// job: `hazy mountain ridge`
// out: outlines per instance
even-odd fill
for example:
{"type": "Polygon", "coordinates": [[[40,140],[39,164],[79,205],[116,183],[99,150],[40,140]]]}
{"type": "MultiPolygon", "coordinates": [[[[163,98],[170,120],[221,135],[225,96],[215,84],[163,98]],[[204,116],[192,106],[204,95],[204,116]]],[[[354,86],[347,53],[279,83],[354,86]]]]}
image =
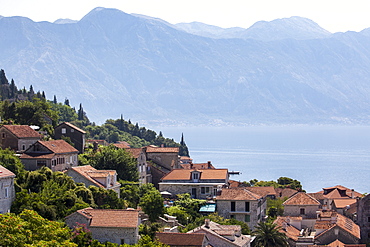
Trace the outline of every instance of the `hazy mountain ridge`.
{"type": "Polygon", "coordinates": [[[253,25],[260,35],[255,38],[240,38],[216,39],[193,35],[177,29],[164,21],[137,15],[130,15],[114,9],[96,8],[76,23],[56,24],[45,22],[36,23],[26,18],[18,17],[0,18],[0,67],[5,69],[8,77],[13,78],[20,87],[32,85],[36,89],[44,90],[50,99],[55,94],[60,102],[67,96],[73,106],[81,102],[93,121],[102,121],[107,118],[118,118],[121,114],[136,121],[158,121],[194,124],[214,122],[272,123],[343,122],[369,122],[370,36],[367,31],[330,34],[306,19],[295,17],[292,21],[286,20],[272,23],[261,23],[253,25]],[[301,23],[298,28],[301,32],[307,22],[307,33],[298,35],[312,38],[291,38],[292,33],[281,33],[280,38],[274,38],[267,41],[262,38],[273,27],[277,30],[283,30],[297,22],[301,23]]]}

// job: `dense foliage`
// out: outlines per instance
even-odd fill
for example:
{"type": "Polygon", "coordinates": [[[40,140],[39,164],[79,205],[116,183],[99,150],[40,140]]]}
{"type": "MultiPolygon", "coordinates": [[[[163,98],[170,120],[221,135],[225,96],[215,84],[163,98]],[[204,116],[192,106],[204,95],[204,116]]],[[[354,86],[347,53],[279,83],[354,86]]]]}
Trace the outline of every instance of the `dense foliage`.
{"type": "Polygon", "coordinates": [[[272,180],[270,181],[258,181],[257,179],[253,179],[248,182],[243,182],[245,186],[251,186],[262,187],[271,186],[275,188],[289,188],[294,189],[298,191],[303,191],[302,188],[300,181],[291,178],[285,177],[279,177],[276,182],[272,180]]]}

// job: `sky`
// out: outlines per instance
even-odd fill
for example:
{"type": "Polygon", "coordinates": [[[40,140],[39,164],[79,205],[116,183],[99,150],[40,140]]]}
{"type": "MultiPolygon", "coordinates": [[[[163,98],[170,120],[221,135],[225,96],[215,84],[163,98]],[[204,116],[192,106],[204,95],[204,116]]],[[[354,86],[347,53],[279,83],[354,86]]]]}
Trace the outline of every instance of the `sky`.
{"type": "Polygon", "coordinates": [[[174,24],[182,22],[191,22],[196,21],[225,28],[232,27],[240,27],[247,28],[259,21],[271,21],[275,19],[297,16],[308,18],[312,20],[328,31],[333,32],[360,31],[366,28],[370,27],[370,0],[364,0],[254,0],[159,0],[62,0],[0,0],[0,15],[5,17],[14,16],[22,16],[27,17],[35,21],[47,21],[52,22],[61,18],[66,18],[74,20],[79,20],[90,11],[96,7],[115,8],[127,13],[133,13],[145,15],[162,19],[170,23],[174,24]]]}

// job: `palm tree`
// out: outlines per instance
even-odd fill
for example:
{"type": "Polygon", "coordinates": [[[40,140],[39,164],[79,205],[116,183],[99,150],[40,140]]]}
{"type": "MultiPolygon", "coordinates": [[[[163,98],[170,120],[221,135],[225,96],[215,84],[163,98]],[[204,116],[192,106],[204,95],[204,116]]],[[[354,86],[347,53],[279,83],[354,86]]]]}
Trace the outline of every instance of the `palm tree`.
{"type": "Polygon", "coordinates": [[[255,237],[253,244],[254,247],[285,247],[289,246],[286,235],[278,230],[281,228],[274,223],[262,222],[260,222],[252,233],[255,237]]]}

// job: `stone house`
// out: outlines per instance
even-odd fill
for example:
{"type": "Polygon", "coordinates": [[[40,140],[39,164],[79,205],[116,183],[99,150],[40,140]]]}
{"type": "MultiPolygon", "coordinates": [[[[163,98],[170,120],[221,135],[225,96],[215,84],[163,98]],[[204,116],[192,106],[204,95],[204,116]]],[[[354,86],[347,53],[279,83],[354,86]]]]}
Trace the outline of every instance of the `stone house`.
{"type": "Polygon", "coordinates": [[[241,234],[241,226],[237,225],[221,225],[210,220],[206,218],[205,224],[190,231],[187,233],[203,233],[207,236],[210,246],[227,247],[231,247],[235,246],[242,247],[250,247],[251,239],[251,235],[245,235],[241,234]]]}
{"type": "Polygon", "coordinates": [[[39,140],[41,139],[41,135],[36,131],[29,126],[27,125],[4,125],[0,127],[1,144],[1,148],[4,149],[8,148],[15,151],[19,153],[23,152],[33,144],[39,140]]]}
{"type": "Polygon", "coordinates": [[[20,157],[21,160],[24,165],[26,170],[36,170],[44,166],[49,167],[53,171],[63,171],[70,168],[70,167],[77,166],[78,162],[78,150],[73,147],[69,144],[63,140],[54,140],[50,141],[38,141],[26,150],[20,157]]]}
{"type": "Polygon", "coordinates": [[[316,218],[316,213],[320,208],[321,205],[319,201],[304,192],[298,192],[288,199],[283,203],[284,209],[284,216],[300,216],[304,218],[316,218]]]}
{"type": "Polygon", "coordinates": [[[252,230],[259,222],[263,220],[266,214],[267,202],[266,198],[268,194],[267,192],[258,194],[249,190],[251,187],[240,187],[236,188],[222,189],[221,194],[216,197],[217,212],[221,216],[228,219],[233,218],[240,221],[246,222],[252,230]]]}
{"type": "Polygon", "coordinates": [[[212,165],[211,161],[206,162],[208,163],[191,163],[193,162],[185,163],[180,163],[181,168],[186,169],[214,169],[216,168],[212,165]]]}
{"type": "Polygon", "coordinates": [[[54,138],[57,139],[62,139],[63,135],[65,137],[69,137],[74,146],[79,152],[79,153],[83,153],[84,152],[85,142],[85,131],[68,122],[64,122],[55,127],[54,132],[54,138]]]}
{"type": "Polygon", "coordinates": [[[361,239],[362,243],[370,243],[370,194],[367,195],[361,199],[359,199],[357,204],[358,208],[357,215],[357,224],[360,226],[361,230],[361,239]]]}
{"type": "Polygon", "coordinates": [[[66,171],[66,174],[72,177],[73,180],[77,183],[84,183],[87,187],[92,185],[98,187],[106,189],[110,189],[116,192],[119,198],[120,196],[120,188],[121,184],[117,182],[117,172],[114,170],[98,170],[89,165],[79,166],[72,167],[66,171]]]}
{"type": "Polygon", "coordinates": [[[172,170],[172,169],[176,169],[181,168],[179,162],[179,148],[177,147],[158,147],[151,145],[143,148],[146,155],[147,162],[148,161],[152,161],[156,165],[162,167],[168,171],[168,172],[172,170]]]}
{"type": "Polygon", "coordinates": [[[15,174],[10,171],[4,167],[0,165],[0,214],[4,214],[5,213],[10,212],[11,205],[15,198],[14,178],[16,177],[15,174]]]}
{"type": "Polygon", "coordinates": [[[66,217],[65,221],[68,227],[72,228],[79,224],[83,224],[91,231],[93,239],[95,239],[101,242],[106,242],[106,241],[119,244],[128,244],[132,245],[137,243],[139,239],[139,228],[140,222],[139,213],[137,210],[109,209],[98,209],[86,208],[77,211],[66,217]]]}
{"type": "Polygon", "coordinates": [[[194,198],[199,199],[204,199],[211,198],[215,197],[222,187],[226,187],[228,184],[229,175],[227,169],[191,169],[175,169],[170,172],[164,176],[159,184],[159,189],[161,192],[166,191],[171,193],[172,195],[188,193],[194,198]]]}
{"type": "Polygon", "coordinates": [[[158,241],[171,247],[207,247],[208,245],[208,240],[205,234],[203,233],[181,233],[163,232],[159,232],[161,233],[156,233],[155,237],[158,241]]]}
{"type": "MultiPolygon", "coordinates": [[[[125,148],[126,151],[130,153],[137,161],[137,167],[139,175],[139,183],[141,184],[152,183],[152,176],[150,172],[150,169],[148,169],[148,163],[147,165],[146,155],[144,149],[140,148],[125,148]]],[[[114,145],[117,147],[118,147],[116,144],[114,145]]]]}
{"type": "Polygon", "coordinates": [[[316,219],[311,219],[299,217],[286,216],[277,218],[274,223],[281,227],[280,231],[286,234],[289,239],[290,246],[302,246],[325,245],[329,245],[337,240],[346,244],[358,244],[360,239],[360,228],[350,219],[334,211],[318,210],[316,219]]]}

